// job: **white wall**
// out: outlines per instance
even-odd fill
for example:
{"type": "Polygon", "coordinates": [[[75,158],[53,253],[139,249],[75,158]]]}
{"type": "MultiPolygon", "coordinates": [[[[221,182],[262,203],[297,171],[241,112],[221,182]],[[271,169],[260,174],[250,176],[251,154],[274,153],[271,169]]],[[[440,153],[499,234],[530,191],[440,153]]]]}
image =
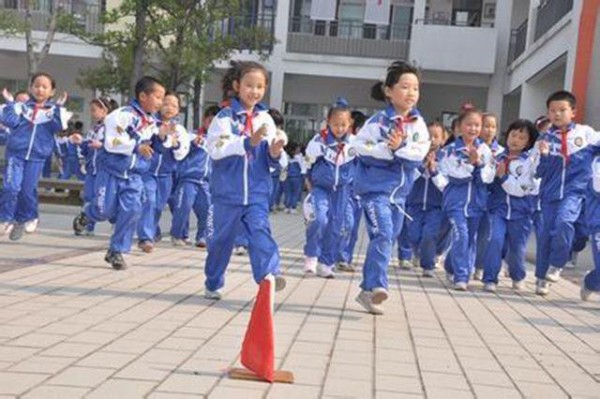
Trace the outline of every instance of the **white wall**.
{"type": "Polygon", "coordinates": [[[460,106],[466,102],[471,102],[479,108],[485,108],[487,99],[487,89],[484,88],[435,84],[428,84],[426,83],[422,85],[420,98],[418,107],[428,122],[437,119],[441,119],[442,112],[453,112],[458,113],[460,106]]]}
{"type": "Polygon", "coordinates": [[[565,89],[565,63],[546,73],[542,73],[542,76],[538,76],[523,85],[521,91],[521,99],[520,104],[519,117],[534,120],[539,116],[547,114],[546,101],[549,95],[556,91],[565,89]]]}
{"type": "Polygon", "coordinates": [[[589,124],[597,129],[600,129],[600,12],[597,17],[596,29],[594,37],[594,45],[590,70],[588,81],[587,100],[586,104],[585,123],[589,124]]]}
{"type": "Polygon", "coordinates": [[[525,19],[527,19],[529,14],[530,2],[529,0],[518,0],[513,2],[511,21],[511,29],[515,29],[521,25],[525,19]]]}

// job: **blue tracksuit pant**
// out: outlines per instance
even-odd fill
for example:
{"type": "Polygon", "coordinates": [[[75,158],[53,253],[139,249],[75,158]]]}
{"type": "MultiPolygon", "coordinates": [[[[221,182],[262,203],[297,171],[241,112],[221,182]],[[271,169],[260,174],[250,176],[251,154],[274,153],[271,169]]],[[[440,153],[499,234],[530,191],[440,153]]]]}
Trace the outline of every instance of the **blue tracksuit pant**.
{"type": "Polygon", "coordinates": [[[269,202],[270,209],[275,209],[275,207],[279,205],[281,197],[283,193],[283,185],[281,181],[280,180],[280,176],[278,175],[272,175],[272,191],[270,197],[270,204],[269,202]]]}
{"type": "Polygon", "coordinates": [[[144,191],[142,206],[142,215],[138,224],[137,234],[140,241],[153,241],[160,233],[158,226],[160,218],[170,196],[172,189],[173,179],[171,175],[159,176],[143,175],[144,191]]]}
{"type": "Polygon", "coordinates": [[[526,277],[525,256],[528,239],[532,229],[532,220],[528,217],[512,220],[507,220],[498,215],[490,214],[489,216],[490,226],[490,231],[487,242],[486,251],[483,262],[484,268],[483,283],[498,283],[498,277],[501,267],[502,255],[504,251],[504,246],[507,249],[505,259],[507,263],[510,277],[513,281],[521,281],[526,277]]]}
{"type": "MultiPolygon", "coordinates": [[[[84,185],[84,191],[83,196],[84,204],[93,202],[94,190],[96,176],[89,173],[85,176],[84,185]]],[[[93,233],[95,226],[95,222],[91,221],[87,226],[86,230],[93,233]]]]}
{"type": "Polygon", "coordinates": [[[348,187],[341,187],[335,191],[329,191],[317,186],[313,188],[310,198],[306,200],[311,201],[315,214],[315,218],[307,225],[306,234],[306,243],[304,247],[304,254],[308,257],[318,257],[319,262],[327,266],[333,266],[337,260],[338,253],[341,247],[341,238],[344,227],[346,206],[347,205],[349,192],[348,187]]]}
{"type": "Polygon", "coordinates": [[[28,161],[9,155],[4,173],[3,189],[0,195],[0,222],[11,222],[22,223],[33,219],[38,218],[38,209],[37,186],[44,165],[44,161],[28,161]]]}
{"type": "Polygon", "coordinates": [[[406,260],[410,261],[413,257],[413,248],[411,244],[410,239],[408,233],[407,224],[408,220],[403,224],[403,228],[397,238],[398,254],[398,259],[401,261],[406,260]]]}
{"type": "Polygon", "coordinates": [[[205,274],[206,278],[205,285],[208,290],[214,291],[224,287],[225,272],[230,260],[234,244],[235,233],[239,225],[242,225],[249,240],[248,250],[254,279],[259,284],[267,274],[280,275],[280,260],[278,247],[272,236],[268,216],[269,210],[267,197],[266,201],[247,205],[230,205],[217,202],[213,203],[213,227],[209,229],[208,246],[208,254],[205,266],[205,274]]]}
{"type": "Polygon", "coordinates": [[[195,243],[202,242],[206,242],[207,225],[211,203],[210,189],[208,181],[202,181],[201,183],[189,181],[180,181],[176,190],[172,206],[173,220],[172,218],[171,236],[178,239],[182,239],[186,238],[187,230],[189,223],[190,212],[193,210],[196,216],[198,224],[195,243]]]}
{"type": "Polygon", "coordinates": [[[61,179],[66,180],[70,179],[74,174],[78,180],[82,181],[85,179],[85,175],[82,171],[80,161],[78,157],[68,156],[63,158],[63,168],[62,172],[59,177],[61,179]]]}
{"type": "Polygon", "coordinates": [[[295,209],[298,203],[301,199],[303,178],[302,176],[297,176],[291,177],[289,175],[285,182],[285,207],[288,209],[295,209]]]}
{"type": "Polygon", "coordinates": [[[450,251],[447,258],[448,261],[445,266],[447,271],[453,274],[455,283],[469,281],[469,276],[474,267],[476,251],[477,236],[481,216],[470,217],[466,217],[463,211],[459,210],[460,211],[450,212],[447,216],[452,226],[452,241],[450,251]]]}
{"type": "Polygon", "coordinates": [[[581,211],[582,203],[582,198],[571,195],[557,201],[542,203],[542,218],[543,222],[540,238],[538,256],[536,260],[536,269],[535,274],[537,279],[544,279],[550,266],[562,268],[569,259],[574,235],[574,223],[578,218],[581,211]]]}
{"type": "Polygon", "coordinates": [[[359,199],[349,196],[346,207],[345,218],[345,223],[344,234],[342,234],[339,255],[339,261],[344,262],[348,264],[352,264],[353,258],[353,254],[358,238],[358,234],[362,212],[362,207],[359,199]]]}
{"type": "Polygon", "coordinates": [[[52,156],[51,154],[44,162],[44,164],[42,173],[42,177],[47,178],[51,178],[52,166],[52,156]]]}
{"type": "Polygon", "coordinates": [[[93,201],[85,206],[84,210],[88,218],[95,222],[110,220],[114,222],[114,231],[111,237],[109,249],[114,252],[125,253],[131,250],[134,232],[141,213],[142,206],[141,201],[142,193],[144,188],[141,176],[137,174],[130,174],[128,179],[118,178],[101,169],[96,176],[93,201]]]}
{"type": "Polygon", "coordinates": [[[487,245],[489,241],[490,233],[490,221],[491,215],[486,211],[481,218],[481,219],[477,236],[477,243],[475,261],[474,265],[476,269],[484,269],[484,260],[486,253],[487,245]]]}
{"type": "MultiPolygon", "coordinates": [[[[361,202],[363,207],[369,240],[365,262],[363,268],[363,280],[361,283],[362,290],[369,291],[379,287],[387,289],[388,285],[387,269],[391,258],[393,242],[398,235],[402,228],[404,218],[404,214],[398,210],[396,205],[390,204],[390,199],[388,194],[369,194],[362,197],[361,202]]],[[[399,207],[404,204],[398,204],[399,207]]]]}
{"type": "Polygon", "coordinates": [[[600,292],[600,232],[596,232],[590,235],[591,243],[591,247],[594,261],[595,269],[591,271],[585,276],[584,280],[585,288],[592,291],[600,292]]]}
{"type": "Polygon", "coordinates": [[[408,220],[405,223],[407,234],[410,243],[419,255],[420,263],[421,267],[426,270],[433,270],[435,267],[435,258],[438,253],[443,251],[443,246],[439,244],[440,240],[440,231],[442,227],[442,223],[444,218],[440,208],[431,208],[425,211],[410,207],[409,213],[413,219],[412,221],[408,220]]]}

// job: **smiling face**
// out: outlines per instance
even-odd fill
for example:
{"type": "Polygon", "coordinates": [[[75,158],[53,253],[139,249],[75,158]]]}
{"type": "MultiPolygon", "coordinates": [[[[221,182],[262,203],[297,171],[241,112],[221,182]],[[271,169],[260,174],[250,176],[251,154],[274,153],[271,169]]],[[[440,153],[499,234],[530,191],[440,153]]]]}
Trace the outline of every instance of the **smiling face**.
{"type": "Polygon", "coordinates": [[[420,90],[419,87],[419,79],[414,73],[403,73],[400,77],[397,83],[390,87],[384,86],[384,93],[399,114],[406,116],[416,105],[419,99],[420,90]]]}
{"type": "Polygon", "coordinates": [[[95,102],[91,102],[90,107],[90,113],[91,119],[95,122],[103,120],[106,116],[107,114],[107,110],[95,102]]]}
{"type": "Polygon", "coordinates": [[[488,145],[492,143],[496,136],[497,130],[497,122],[495,117],[489,115],[483,118],[483,123],[480,138],[485,141],[488,145]]]}
{"type": "Polygon", "coordinates": [[[562,129],[567,127],[573,120],[575,116],[575,109],[571,105],[569,101],[565,100],[559,100],[555,101],[551,101],[548,107],[548,117],[551,123],[555,126],[562,129]]]}
{"type": "Polygon", "coordinates": [[[139,101],[140,105],[144,111],[150,113],[154,113],[158,112],[161,108],[164,99],[165,93],[165,89],[162,85],[154,84],[152,91],[148,93],[142,91],[139,96],[139,101]]]}
{"type": "Polygon", "coordinates": [[[529,142],[529,134],[526,129],[522,129],[518,130],[514,129],[509,132],[507,138],[507,147],[510,154],[518,154],[524,151],[527,146],[529,142]]]}
{"type": "Polygon", "coordinates": [[[464,141],[467,144],[472,144],[476,138],[480,135],[482,124],[482,117],[480,113],[476,112],[471,112],[465,116],[459,124],[459,128],[464,141]]]}
{"type": "Polygon", "coordinates": [[[431,145],[432,149],[439,149],[444,143],[446,139],[444,130],[442,126],[437,125],[433,125],[428,128],[431,140],[431,145]]]}
{"type": "Polygon", "coordinates": [[[35,99],[35,101],[41,104],[45,102],[51,98],[55,93],[55,89],[51,80],[47,76],[41,75],[35,78],[31,85],[30,90],[35,99]]]}
{"type": "Polygon", "coordinates": [[[239,81],[233,81],[233,87],[239,98],[242,105],[245,109],[250,110],[263,99],[267,88],[267,78],[262,70],[257,69],[253,69],[244,74],[239,81]]]}
{"type": "Polygon", "coordinates": [[[175,117],[179,114],[179,102],[178,98],[174,95],[167,95],[164,99],[162,104],[161,111],[161,115],[164,121],[168,121],[175,117]]]}
{"type": "Polygon", "coordinates": [[[338,139],[342,138],[345,134],[349,132],[352,126],[352,121],[351,114],[349,110],[340,110],[332,113],[328,120],[328,125],[332,132],[334,136],[338,139]]]}

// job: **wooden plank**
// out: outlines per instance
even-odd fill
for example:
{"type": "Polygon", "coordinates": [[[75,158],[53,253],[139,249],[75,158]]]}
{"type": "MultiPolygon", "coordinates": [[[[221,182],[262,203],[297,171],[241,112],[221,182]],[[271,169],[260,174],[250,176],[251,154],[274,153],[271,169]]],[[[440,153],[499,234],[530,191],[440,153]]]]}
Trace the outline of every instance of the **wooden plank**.
{"type": "MultiPolygon", "coordinates": [[[[259,381],[268,382],[254,373],[244,368],[231,368],[228,372],[229,377],[233,379],[249,380],[254,381],[259,381]]],[[[291,384],[294,383],[294,377],[293,373],[289,371],[279,370],[275,370],[274,375],[274,382],[281,383],[287,383],[291,384]]]]}

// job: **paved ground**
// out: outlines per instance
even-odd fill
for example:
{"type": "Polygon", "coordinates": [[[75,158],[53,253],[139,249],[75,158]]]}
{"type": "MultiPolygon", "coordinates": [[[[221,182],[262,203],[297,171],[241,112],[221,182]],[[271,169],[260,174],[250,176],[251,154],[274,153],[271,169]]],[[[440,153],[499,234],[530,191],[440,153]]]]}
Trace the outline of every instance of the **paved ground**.
{"type": "MultiPolygon", "coordinates": [[[[391,297],[384,316],[376,317],[363,313],[353,299],[358,292],[359,275],[344,274],[331,281],[301,275],[303,230],[299,215],[276,215],[273,219],[274,230],[280,244],[289,287],[278,295],[275,319],[277,366],[295,373],[296,384],[285,385],[229,380],[223,371],[239,364],[239,349],[256,289],[246,257],[234,257],[228,272],[225,299],[216,303],[202,299],[202,265],[207,253],[193,248],[175,249],[164,243],[151,256],[135,252],[127,258],[131,266],[126,272],[113,272],[102,260],[106,237],[74,238],[68,231],[75,208],[44,207],[42,231],[17,243],[0,242],[0,284],[0,398],[17,396],[25,398],[191,398],[195,397],[228,398],[426,398],[600,397],[600,299],[581,305],[576,284],[566,281],[557,284],[548,298],[535,297],[531,280],[525,293],[516,294],[504,283],[497,294],[485,294],[475,282],[467,293],[456,293],[447,289],[440,270],[436,279],[422,279],[416,271],[391,271],[391,297]]],[[[365,245],[364,238],[359,244],[362,253],[365,245]]]]}

